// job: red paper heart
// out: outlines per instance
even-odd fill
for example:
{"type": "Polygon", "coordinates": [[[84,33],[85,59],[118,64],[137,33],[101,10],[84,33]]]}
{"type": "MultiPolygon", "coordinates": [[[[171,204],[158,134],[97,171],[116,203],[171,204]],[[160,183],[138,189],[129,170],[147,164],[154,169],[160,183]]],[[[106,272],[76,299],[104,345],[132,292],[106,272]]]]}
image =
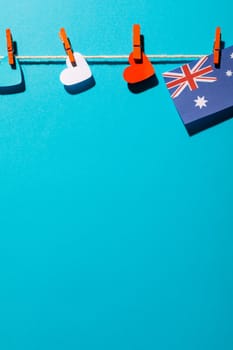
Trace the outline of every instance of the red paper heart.
{"type": "Polygon", "coordinates": [[[155,73],[154,69],[151,63],[147,57],[143,52],[142,55],[142,62],[139,63],[135,61],[133,57],[133,53],[131,53],[129,57],[129,62],[130,66],[125,69],[123,75],[124,79],[129,83],[132,84],[141,82],[153,76],[155,73]]]}

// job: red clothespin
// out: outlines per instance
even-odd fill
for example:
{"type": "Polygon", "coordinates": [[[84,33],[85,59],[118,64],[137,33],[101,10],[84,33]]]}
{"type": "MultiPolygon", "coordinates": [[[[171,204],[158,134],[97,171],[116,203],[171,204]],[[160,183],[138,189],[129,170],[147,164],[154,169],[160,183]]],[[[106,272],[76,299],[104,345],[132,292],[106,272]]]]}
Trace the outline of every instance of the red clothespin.
{"type": "Polygon", "coordinates": [[[60,38],[63,43],[65,50],[69,58],[72,65],[75,66],[76,66],[76,63],[72,48],[70,42],[70,41],[67,36],[64,28],[61,28],[59,34],[60,38]]]}
{"type": "Polygon", "coordinates": [[[142,49],[141,40],[140,29],[140,25],[138,24],[134,24],[133,27],[133,56],[134,60],[142,60],[142,49]]]}
{"type": "Polygon", "coordinates": [[[221,47],[221,31],[220,27],[217,27],[216,29],[214,45],[213,52],[214,60],[214,64],[218,66],[220,65],[220,61],[221,47]]]}
{"type": "Polygon", "coordinates": [[[6,29],[6,37],[7,45],[8,57],[8,61],[11,66],[13,66],[15,63],[14,51],[14,47],[12,38],[11,31],[10,29],[6,29]]]}

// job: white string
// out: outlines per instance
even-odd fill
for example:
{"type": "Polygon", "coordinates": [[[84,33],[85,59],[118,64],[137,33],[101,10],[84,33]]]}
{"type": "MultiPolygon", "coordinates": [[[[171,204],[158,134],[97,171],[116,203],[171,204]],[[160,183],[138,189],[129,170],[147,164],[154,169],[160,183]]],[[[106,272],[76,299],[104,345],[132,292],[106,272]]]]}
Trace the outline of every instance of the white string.
{"type": "MultiPolygon", "coordinates": [[[[185,59],[200,58],[206,55],[202,54],[150,54],[146,56],[151,59],[165,60],[168,59],[185,59]]],[[[31,55],[23,56],[19,55],[21,56],[14,56],[19,60],[38,60],[43,61],[56,60],[64,60],[68,57],[64,55],[52,55],[54,56],[48,55],[31,55]]],[[[99,60],[117,60],[128,59],[129,55],[83,55],[84,58],[88,60],[88,59],[99,60]]],[[[4,56],[0,56],[0,60],[4,58],[4,56]]]]}

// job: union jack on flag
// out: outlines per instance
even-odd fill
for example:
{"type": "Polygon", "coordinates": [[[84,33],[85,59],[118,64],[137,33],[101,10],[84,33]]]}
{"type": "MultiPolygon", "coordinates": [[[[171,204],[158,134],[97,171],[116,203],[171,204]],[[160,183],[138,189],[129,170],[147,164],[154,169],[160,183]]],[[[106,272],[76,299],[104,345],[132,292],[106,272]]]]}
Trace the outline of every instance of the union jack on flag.
{"type": "Polygon", "coordinates": [[[221,54],[220,67],[215,67],[213,60],[213,55],[204,56],[200,59],[196,60],[163,74],[166,85],[177,110],[180,115],[185,126],[190,134],[195,133],[217,123],[233,116],[233,46],[221,50],[221,54]]]}
{"type": "Polygon", "coordinates": [[[178,97],[187,86],[191,90],[198,89],[198,82],[204,82],[209,83],[214,82],[218,79],[215,77],[205,76],[208,74],[213,72],[213,68],[209,64],[208,66],[204,66],[207,60],[208,60],[208,56],[204,56],[195,64],[193,68],[192,68],[187,64],[181,67],[180,66],[181,73],[177,72],[171,72],[163,73],[163,76],[170,79],[166,84],[168,89],[172,89],[176,88],[171,96],[173,98],[178,97]]]}

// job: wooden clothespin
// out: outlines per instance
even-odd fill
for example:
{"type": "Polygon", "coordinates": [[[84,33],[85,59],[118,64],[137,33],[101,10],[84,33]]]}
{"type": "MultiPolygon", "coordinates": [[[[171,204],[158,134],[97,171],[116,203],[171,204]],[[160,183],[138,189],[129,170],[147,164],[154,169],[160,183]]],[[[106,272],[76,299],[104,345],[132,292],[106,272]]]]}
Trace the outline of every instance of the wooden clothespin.
{"type": "Polygon", "coordinates": [[[217,66],[221,65],[220,64],[221,47],[221,31],[220,27],[217,27],[216,29],[214,45],[213,52],[214,64],[217,66]]]}
{"type": "Polygon", "coordinates": [[[71,45],[69,38],[67,36],[64,28],[61,28],[59,34],[61,41],[62,41],[66,52],[72,65],[75,66],[76,66],[76,62],[75,59],[71,45]]]}
{"type": "Polygon", "coordinates": [[[138,24],[134,24],[133,27],[133,56],[134,60],[142,60],[142,46],[141,42],[140,25],[138,24]]]}
{"type": "Polygon", "coordinates": [[[8,57],[8,61],[11,66],[14,66],[15,64],[14,47],[14,46],[12,38],[11,31],[8,27],[8,29],[6,29],[6,37],[7,45],[8,57]]]}

